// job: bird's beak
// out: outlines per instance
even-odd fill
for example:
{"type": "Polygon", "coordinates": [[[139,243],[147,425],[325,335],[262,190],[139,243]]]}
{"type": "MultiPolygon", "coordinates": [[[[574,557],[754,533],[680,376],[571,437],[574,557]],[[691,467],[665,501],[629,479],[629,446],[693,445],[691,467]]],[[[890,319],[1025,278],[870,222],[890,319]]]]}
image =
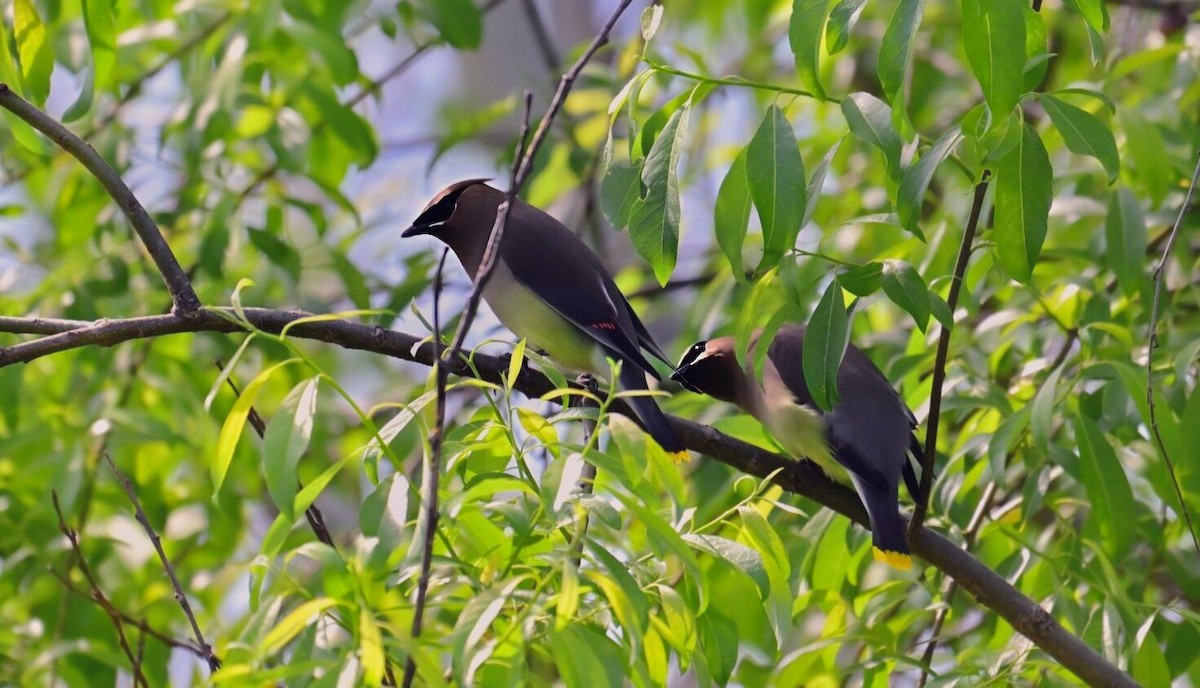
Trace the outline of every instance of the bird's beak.
{"type": "Polygon", "coordinates": [[[435,226],[436,225],[414,224],[401,233],[401,238],[407,238],[420,235],[430,234],[435,226]]]}

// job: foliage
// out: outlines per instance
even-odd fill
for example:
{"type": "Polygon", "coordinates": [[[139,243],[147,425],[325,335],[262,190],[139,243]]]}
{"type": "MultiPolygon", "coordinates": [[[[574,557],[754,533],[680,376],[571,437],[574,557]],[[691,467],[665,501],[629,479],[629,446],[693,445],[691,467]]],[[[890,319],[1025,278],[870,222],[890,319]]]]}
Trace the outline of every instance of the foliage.
{"type": "MultiPolygon", "coordinates": [[[[628,17],[575,87],[526,188],[527,199],[577,223],[607,255],[621,285],[671,354],[701,339],[814,318],[804,370],[825,403],[837,399],[832,371],[848,339],[865,348],[924,422],[939,331],[953,326],[930,521],[1144,685],[1200,681],[1200,556],[1180,507],[1200,517],[1200,415],[1195,218],[1185,216],[1164,280],[1156,350],[1149,350],[1154,285],[1149,277],[1182,204],[1200,142],[1197,31],[1169,13],[1079,0],[1033,8],[1016,0],[868,3],[863,0],[675,0],[628,17]],[[991,174],[956,312],[946,302],[972,193],[991,174]]],[[[423,538],[421,477],[433,415],[433,379],[427,369],[258,330],[247,335],[187,334],[62,353],[0,370],[0,676],[14,685],[107,685],[134,675],[110,618],[94,601],[49,499],[56,490],[103,594],[134,621],[123,625],[150,686],[210,681],[204,661],[139,629],[190,642],[191,630],[118,482],[101,461],[106,451],[131,479],[222,665],[214,684],[377,685],[413,657],[425,685],[665,685],[688,673],[701,685],[888,685],[895,674],[918,676],[935,614],[949,612],[932,662],[933,682],[1072,683],[1078,680],[930,567],[905,575],[871,563],[869,534],[840,517],[704,457],[680,468],[600,396],[598,409],[560,408],[565,391],[527,400],[510,388],[524,361],[554,371],[519,343],[505,384],[452,378],[429,614],[420,640],[409,635],[423,538]],[[304,514],[314,503],[325,513],[336,546],[317,542],[304,514]],[[600,470],[593,495],[574,490],[586,460],[600,470]],[[267,421],[262,441],[247,430],[259,413],[267,421]]],[[[466,82],[468,70],[393,89],[392,77],[431,69],[421,58],[496,51],[501,28],[529,21],[516,2],[216,2],[15,0],[5,7],[0,80],[77,131],[122,174],[150,209],[205,303],[299,308],[427,334],[434,254],[398,246],[400,229],[421,207],[384,208],[363,181],[382,173],[391,189],[434,189],[468,147],[505,179],[517,98],[446,105],[425,165],[391,165],[384,130],[391,98],[413,107],[466,82]],[[378,67],[380,43],[398,47],[396,73],[378,67]],[[378,250],[398,255],[399,270],[371,263],[378,250]]],[[[95,177],[8,111],[0,145],[6,177],[0,257],[0,313],[89,320],[157,314],[169,304],[159,276],[95,177]]],[[[663,408],[770,447],[754,421],[676,388],[663,408]]],[[[565,65],[544,64],[513,77],[512,92],[554,84],[565,65]]],[[[509,352],[511,336],[496,346],[478,326],[470,342],[509,352]]]]}

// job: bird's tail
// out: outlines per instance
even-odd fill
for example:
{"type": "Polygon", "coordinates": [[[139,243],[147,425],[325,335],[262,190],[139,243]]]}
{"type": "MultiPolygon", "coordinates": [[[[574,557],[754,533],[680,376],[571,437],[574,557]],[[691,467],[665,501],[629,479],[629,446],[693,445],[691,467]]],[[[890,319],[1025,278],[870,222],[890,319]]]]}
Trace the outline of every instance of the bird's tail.
{"type": "Polygon", "coordinates": [[[911,557],[906,538],[904,523],[900,516],[897,491],[894,486],[890,491],[880,490],[859,480],[854,479],[855,487],[867,510],[872,532],[874,558],[898,569],[905,570],[911,568],[911,557]]]}
{"type": "MultiPolygon", "coordinates": [[[[652,397],[640,395],[627,397],[627,401],[637,414],[648,434],[677,462],[686,460],[688,456],[687,450],[671,428],[665,416],[652,397]]],[[[622,367],[619,378],[623,388],[630,391],[646,390],[645,374],[637,367],[626,362],[622,367]]]]}

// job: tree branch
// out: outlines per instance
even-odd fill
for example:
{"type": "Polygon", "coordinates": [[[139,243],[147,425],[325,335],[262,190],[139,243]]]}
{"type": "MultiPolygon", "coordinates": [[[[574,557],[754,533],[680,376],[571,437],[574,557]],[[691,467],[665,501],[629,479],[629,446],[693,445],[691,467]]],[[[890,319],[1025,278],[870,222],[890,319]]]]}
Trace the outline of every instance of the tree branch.
{"type": "Polygon", "coordinates": [[[175,311],[185,316],[200,309],[200,302],[185,272],[156,225],[140,202],[113,168],[90,146],[57,121],[13,92],[7,85],[0,83],[0,105],[40,131],[52,141],[78,159],[101,184],[125,215],[150,255],[170,292],[175,311]]]}
{"type": "Polygon", "coordinates": [[[1157,330],[1161,296],[1167,263],[1176,240],[1185,215],[1190,209],[1194,190],[1200,178],[1200,153],[1197,160],[1189,186],[1177,217],[1170,231],[1161,257],[1153,273],[1154,290],[1149,327],[1149,338],[1146,361],[1147,397],[1150,427],[1159,451],[1162,456],[1176,494],[1181,512],[1197,553],[1200,553],[1200,543],[1183,495],[1173,462],[1168,453],[1157,422],[1155,396],[1153,388],[1153,354],[1158,345],[1157,330]]]}
{"type": "MultiPolygon", "coordinates": [[[[908,529],[907,538],[912,541],[923,526],[931,495],[936,457],[940,411],[947,364],[949,346],[952,329],[944,324],[939,329],[939,338],[932,378],[930,404],[926,427],[926,437],[920,482],[919,495],[913,495],[915,503],[914,513],[908,529]]],[[[976,184],[972,204],[957,258],[947,300],[951,319],[953,319],[962,286],[990,176],[990,170],[984,170],[981,180],[976,184]]]]}
{"type": "Polygon", "coordinates": [[[162,546],[160,537],[151,524],[133,488],[132,482],[119,470],[106,452],[103,457],[110,469],[121,484],[127,496],[135,508],[136,519],[146,532],[170,581],[175,594],[175,598],[190,623],[194,637],[210,670],[215,673],[221,665],[212,648],[205,640],[185,592],[162,546]]]}
{"type": "MultiPolygon", "coordinates": [[[[1046,611],[1014,588],[1010,583],[949,540],[925,527],[911,543],[914,553],[948,575],[983,604],[1003,617],[1019,632],[1080,678],[1091,685],[1136,686],[1130,677],[1061,626],[1046,611]]],[[[856,493],[831,481],[810,462],[792,460],[726,435],[710,427],[668,415],[671,426],[686,447],[750,475],[765,478],[777,470],[781,472],[772,479],[784,489],[813,500],[865,526],[868,518],[856,493]]],[[[110,346],[129,340],[186,332],[240,332],[244,328],[228,319],[234,310],[203,309],[190,319],[174,314],[98,322],[87,327],[0,349],[0,367],[33,360],[49,354],[92,345],[110,346]]],[[[432,366],[437,357],[434,344],[425,338],[343,320],[298,323],[288,330],[292,335],[432,366]]],[[[470,366],[458,359],[443,364],[451,375],[480,378],[500,384],[508,368],[505,358],[475,352],[470,366]]],[[[261,330],[277,333],[311,313],[248,308],[243,310],[248,321],[261,330]]],[[[553,382],[540,373],[524,366],[511,386],[534,399],[554,390],[553,382]]],[[[629,407],[618,400],[611,405],[612,410],[637,421],[629,407]]]]}

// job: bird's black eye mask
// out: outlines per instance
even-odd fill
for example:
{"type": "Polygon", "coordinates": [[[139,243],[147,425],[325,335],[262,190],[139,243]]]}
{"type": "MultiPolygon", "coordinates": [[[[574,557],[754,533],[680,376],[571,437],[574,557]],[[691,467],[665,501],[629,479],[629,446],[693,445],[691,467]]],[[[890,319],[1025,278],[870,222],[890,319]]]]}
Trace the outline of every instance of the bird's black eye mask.
{"type": "Polygon", "coordinates": [[[687,377],[688,373],[692,366],[699,358],[705,354],[707,345],[707,341],[701,341],[689,348],[682,358],[671,377],[671,379],[681,383],[687,390],[697,393],[704,393],[690,382],[687,377]]]}
{"type": "Polygon", "coordinates": [[[418,228],[425,229],[439,225],[447,221],[453,215],[459,198],[468,187],[464,186],[449,193],[426,209],[412,224],[412,228],[418,228]]]}

